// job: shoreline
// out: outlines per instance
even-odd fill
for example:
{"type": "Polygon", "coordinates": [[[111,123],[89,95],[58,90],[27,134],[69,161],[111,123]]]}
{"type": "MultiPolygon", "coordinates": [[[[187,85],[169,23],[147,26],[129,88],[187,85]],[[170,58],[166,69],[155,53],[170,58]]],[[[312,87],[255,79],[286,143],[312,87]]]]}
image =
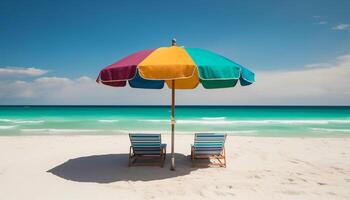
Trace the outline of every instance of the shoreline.
{"type": "MultiPolygon", "coordinates": [[[[227,134],[227,137],[257,138],[268,138],[272,139],[276,138],[287,139],[287,138],[294,139],[350,139],[350,135],[332,135],[326,136],[322,135],[322,136],[315,134],[315,136],[308,135],[306,136],[299,136],[295,135],[289,136],[284,136],[278,135],[280,136],[262,135],[241,135],[227,134]]],[[[14,134],[4,135],[0,135],[0,138],[4,138],[9,137],[9,138],[16,137],[80,137],[78,136],[85,137],[106,137],[104,136],[113,137],[117,137],[119,136],[128,137],[129,133],[107,134],[76,134],[72,133],[74,134],[19,134],[21,135],[14,134]]],[[[191,134],[190,133],[182,134],[184,133],[178,134],[175,133],[175,137],[180,136],[190,136],[194,137],[195,133],[191,134]]],[[[170,137],[171,133],[161,133],[161,135],[168,136],[170,137]]],[[[141,131],[140,131],[138,132],[129,132],[132,133],[146,133],[141,131]]],[[[158,132],[151,132],[154,133],[160,133],[158,132]]],[[[146,134],[148,133],[147,131],[146,134]]],[[[222,132],[217,132],[220,133],[222,132]]]]}

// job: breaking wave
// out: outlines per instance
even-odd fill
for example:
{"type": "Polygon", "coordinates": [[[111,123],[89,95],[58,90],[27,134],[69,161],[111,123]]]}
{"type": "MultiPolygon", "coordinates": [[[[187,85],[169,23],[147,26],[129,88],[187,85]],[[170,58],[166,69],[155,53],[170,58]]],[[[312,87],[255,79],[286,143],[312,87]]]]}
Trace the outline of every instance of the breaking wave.
{"type": "Polygon", "coordinates": [[[43,120],[28,120],[12,119],[0,119],[0,122],[5,122],[19,124],[36,124],[46,122],[43,120]]]}
{"type": "Polygon", "coordinates": [[[317,131],[326,132],[350,132],[350,129],[338,129],[324,128],[309,128],[313,131],[317,131]]]}
{"type": "Polygon", "coordinates": [[[219,125],[226,124],[234,124],[238,125],[243,124],[241,125],[248,124],[256,125],[263,124],[269,125],[272,124],[285,124],[289,125],[308,124],[328,124],[337,123],[346,124],[350,124],[350,120],[177,120],[176,122],[180,124],[215,124],[219,125]]]}
{"type": "Polygon", "coordinates": [[[0,126],[0,129],[11,129],[17,127],[15,126],[0,126]]]}
{"type": "Polygon", "coordinates": [[[98,120],[98,122],[105,123],[112,123],[119,122],[119,120],[113,119],[100,119],[102,120],[98,120]]]}
{"type": "Polygon", "coordinates": [[[20,128],[21,132],[28,132],[45,133],[53,134],[68,133],[92,133],[101,131],[103,130],[87,129],[21,129],[20,128]]]}

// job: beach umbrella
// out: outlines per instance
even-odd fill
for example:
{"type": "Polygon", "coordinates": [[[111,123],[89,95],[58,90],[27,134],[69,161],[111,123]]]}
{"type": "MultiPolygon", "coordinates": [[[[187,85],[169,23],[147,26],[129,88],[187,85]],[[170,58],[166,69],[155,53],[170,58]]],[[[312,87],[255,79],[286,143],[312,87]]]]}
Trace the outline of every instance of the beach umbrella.
{"type": "Polygon", "coordinates": [[[173,38],[171,47],[162,47],[155,49],[142,50],[132,54],[102,69],[98,75],[97,82],[110,86],[117,87],[124,87],[128,83],[131,88],[156,89],[162,89],[165,83],[171,89],[172,93],[171,138],[171,170],[175,170],[174,144],[175,124],[175,89],[194,89],[201,83],[204,88],[209,89],[225,88],[234,87],[239,81],[241,86],[246,86],[255,82],[255,76],[253,72],[229,59],[210,51],[197,48],[176,47],[176,40],[173,38]]]}

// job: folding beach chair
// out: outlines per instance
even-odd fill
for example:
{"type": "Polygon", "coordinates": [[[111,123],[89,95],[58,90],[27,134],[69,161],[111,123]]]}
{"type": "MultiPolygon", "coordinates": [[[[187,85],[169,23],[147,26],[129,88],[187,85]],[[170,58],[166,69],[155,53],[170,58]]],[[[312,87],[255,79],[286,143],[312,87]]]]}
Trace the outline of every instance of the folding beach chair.
{"type": "Polygon", "coordinates": [[[210,133],[196,133],[195,136],[193,145],[191,145],[191,152],[192,166],[203,166],[203,164],[204,163],[198,163],[199,159],[209,159],[209,164],[205,163],[204,164],[206,166],[213,166],[226,167],[226,161],[225,144],[226,134],[210,133]],[[218,162],[215,163],[211,162],[211,159],[216,159],[218,162]]]}
{"type": "Polygon", "coordinates": [[[166,144],[162,144],[161,141],[161,134],[129,134],[129,136],[131,144],[129,154],[129,166],[140,165],[144,165],[142,166],[149,165],[147,166],[159,165],[163,168],[165,158],[166,156],[166,144]],[[159,157],[159,162],[141,162],[143,163],[137,162],[137,161],[141,159],[146,160],[157,159],[157,161],[159,157]]]}

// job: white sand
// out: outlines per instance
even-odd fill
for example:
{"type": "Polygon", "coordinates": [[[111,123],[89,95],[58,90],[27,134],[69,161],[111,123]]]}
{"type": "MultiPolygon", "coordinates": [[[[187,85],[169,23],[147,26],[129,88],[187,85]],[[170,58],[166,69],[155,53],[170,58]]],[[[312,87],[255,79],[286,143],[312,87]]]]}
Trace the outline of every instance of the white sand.
{"type": "MultiPolygon", "coordinates": [[[[191,167],[188,156],[193,136],[176,136],[177,168],[175,172],[169,170],[169,159],[164,168],[154,167],[127,167],[127,155],[129,147],[129,140],[127,135],[121,136],[34,136],[0,137],[0,200],[43,199],[77,199],[81,200],[94,199],[222,199],[318,199],[350,199],[350,138],[284,138],[228,137],[227,145],[228,163],[228,168],[207,168],[197,169],[191,167]]],[[[170,145],[169,135],[163,139],[170,145]]]]}

